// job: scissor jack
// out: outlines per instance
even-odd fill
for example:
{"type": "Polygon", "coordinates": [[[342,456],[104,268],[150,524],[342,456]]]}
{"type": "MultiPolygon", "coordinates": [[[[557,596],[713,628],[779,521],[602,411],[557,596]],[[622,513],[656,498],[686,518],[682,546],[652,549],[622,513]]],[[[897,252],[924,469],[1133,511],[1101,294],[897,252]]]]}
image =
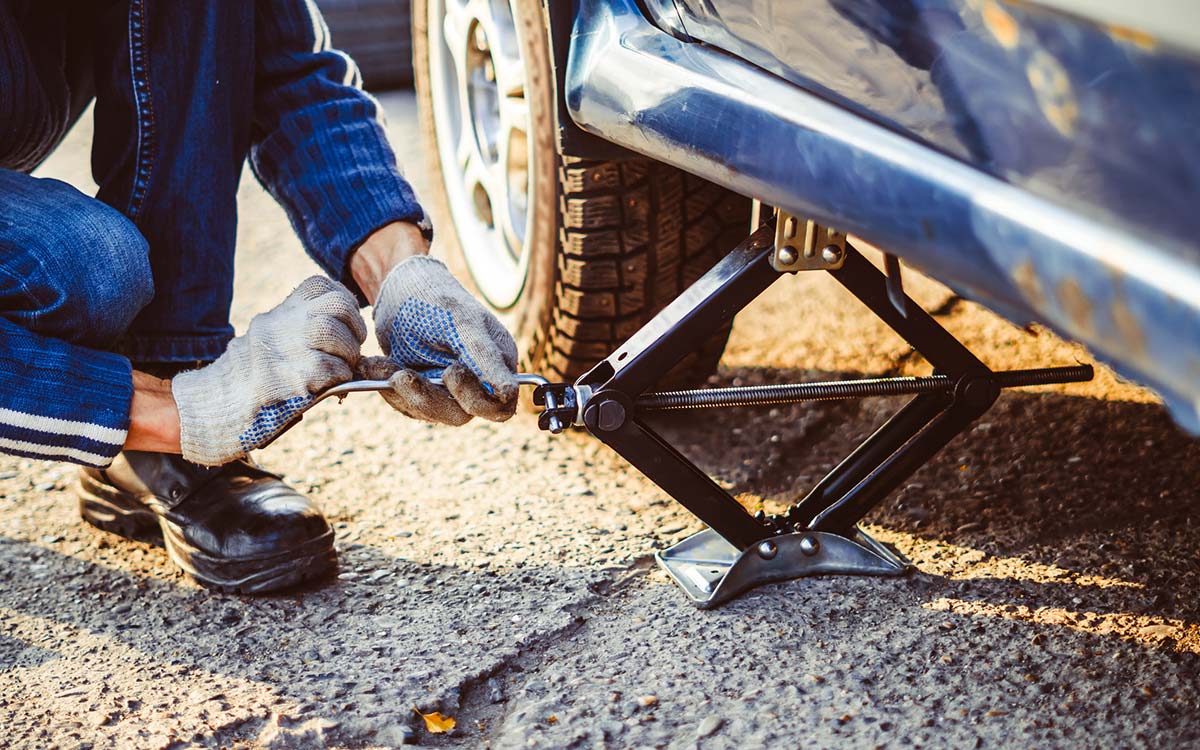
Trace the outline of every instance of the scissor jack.
{"type": "Polygon", "coordinates": [[[885,274],[876,268],[839,234],[785,214],[756,231],[613,353],[573,383],[543,383],[536,388],[533,401],[543,409],[538,426],[556,433],[573,424],[585,427],[705,523],[709,528],[657,553],[656,560],[701,608],[716,607],[756,585],[817,574],[901,575],[910,568],[905,561],[857,527],[858,522],[885,497],[992,406],[1001,388],[1091,380],[1094,371],[1087,365],[994,373],[904,293],[898,260],[885,255],[885,274]],[[934,365],[933,376],[654,392],[649,389],[681,360],[784,274],[801,270],[825,270],[934,365]],[[751,515],[728,493],[645,423],[644,414],[664,410],[763,405],[901,394],[916,396],[784,513],[751,515]]]}

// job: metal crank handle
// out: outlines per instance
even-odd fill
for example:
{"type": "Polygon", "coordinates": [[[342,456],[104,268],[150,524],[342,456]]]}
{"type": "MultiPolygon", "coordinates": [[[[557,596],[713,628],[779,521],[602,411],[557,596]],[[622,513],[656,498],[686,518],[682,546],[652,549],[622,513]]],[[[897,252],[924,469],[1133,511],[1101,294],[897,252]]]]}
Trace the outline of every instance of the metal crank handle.
{"type": "MultiPolygon", "coordinates": [[[[288,424],[266,443],[259,447],[265,447],[291,429],[302,420],[303,414],[319,403],[331,397],[342,399],[351,393],[384,391],[390,388],[389,381],[385,380],[358,380],[343,383],[316,394],[313,400],[293,414],[288,424]]],[[[539,375],[528,373],[518,373],[515,377],[519,385],[541,386],[550,383],[547,379],[539,375]]],[[[429,377],[428,380],[435,385],[443,385],[441,377],[429,377]]]]}
{"type": "MultiPolygon", "coordinates": [[[[334,397],[341,399],[351,393],[384,391],[390,389],[389,380],[358,380],[344,383],[332,387],[316,395],[310,403],[296,414],[301,414],[327,398],[334,397]]],[[[545,385],[550,382],[540,375],[528,373],[517,373],[515,377],[519,385],[529,385],[534,386],[545,385]]],[[[435,385],[443,385],[441,377],[428,377],[428,381],[435,385]]]]}

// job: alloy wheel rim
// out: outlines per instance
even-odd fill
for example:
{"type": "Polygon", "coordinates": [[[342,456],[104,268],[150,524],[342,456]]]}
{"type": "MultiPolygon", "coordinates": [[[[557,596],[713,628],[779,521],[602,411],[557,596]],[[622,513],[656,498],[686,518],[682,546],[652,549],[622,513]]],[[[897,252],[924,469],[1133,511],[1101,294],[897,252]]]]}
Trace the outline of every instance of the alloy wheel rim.
{"type": "Polygon", "coordinates": [[[520,54],[520,41],[512,9],[506,0],[431,0],[429,4],[429,57],[432,111],[441,168],[450,210],[466,262],[480,292],[492,306],[503,310],[515,304],[523,291],[530,260],[530,234],[534,165],[525,65],[520,54]]]}

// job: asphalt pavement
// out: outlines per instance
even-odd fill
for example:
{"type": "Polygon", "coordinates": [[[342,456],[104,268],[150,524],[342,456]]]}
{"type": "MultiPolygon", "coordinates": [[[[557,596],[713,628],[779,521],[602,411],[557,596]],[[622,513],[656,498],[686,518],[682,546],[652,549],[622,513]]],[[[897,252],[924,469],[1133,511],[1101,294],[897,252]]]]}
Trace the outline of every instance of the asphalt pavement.
{"type": "MultiPolygon", "coordinates": [[[[653,563],[652,551],[700,529],[697,521],[593,438],[539,432],[531,415],[451,429],[408,421],[369,393],[322,405],[257,459],[318,499],[337,530],[342,567],[336,582],[285,596],[254,598],[212,593],[185,580],[151,542],[129,542],[82,524],[75,509],[73,467],[0,456],[0,724],[11,747],[121,747],[350,748],[399,746],[523,748],[992,747],[1200,747],[1200,536],[1196,489],[1200,443],[1178,431],[1154,396],[1101,370],[1093,383],[1006,391],[994,409],[869,517],[869,530],[910,558],[917,572],[901,579],[816,578],[763,587],[716,611],[697,611],[653,563]],[[454,730],[434,735],[417,712],[454,718],[454,730]]],[[[895,398],[665,417],[661,428],[750,508],[777,509],[810,487],[901,403],[895,398]]],[[[929,367],[826,277],[802,275],[779,283],[738,318],[716,384],[927,372],[929,367]]],[[[317,267],[306,259],[283,214],[246,171],[241,197],[235,325],[274,305],[317,267]]],[[[1024,331],[910,273],[918,299],[994,368],[1088,362],[1088,353],[1043,331],[1024,331]]],[[[420,195],[427,187],[412,94],[383,96],[394,143],[420,195]]],[[[40,171],[89,190],[86,122],[40,171]]]]}

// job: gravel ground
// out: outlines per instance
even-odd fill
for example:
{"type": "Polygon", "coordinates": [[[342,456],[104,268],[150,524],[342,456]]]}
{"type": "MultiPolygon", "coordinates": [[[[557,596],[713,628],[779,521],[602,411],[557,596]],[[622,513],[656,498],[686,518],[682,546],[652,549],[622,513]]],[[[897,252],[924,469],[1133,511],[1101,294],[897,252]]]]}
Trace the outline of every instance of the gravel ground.
{"type": "MultiPolygon", "coordinates": [[[[1153,396],[1102,371],[1093,383],[1007,392],[972,432],[958,439],[869,518],[869,529],[913,560],[918,572],[901,579],[818,578],[763,587],[717,611],[697,612],[652,564],[651,551],[699,529],[699,523],[592,438],[541,434],[527,413],[502,426],[477,422],[456,430],[406,421],[369,395],[323,405],[258,459],[319,499],[337,529],[343,571],[335,583],[293,595],[258,599],[210,593],[181,578],[158,547],[96,532],[76,516],[72,468],[0,456],[0,722],[11,747],[389,747],[408,741],[435,747],[551,748],[930,747],[1200,747],[1200,605],[1196,480],[1200,445],[1177,430],[1153,396]],[[455,717],[453,733],[430,735],[413,709],[455,717]]],[[[894,399],[672,417],[662,428],[749,506],[773,509],[807,489],[899,405],[894,399]]],[[[924,372],[927,367],[826,277],[805,275],[781,282],[739,317],[716,383],[759,383],[828,376],[924,372]]],[[[235,324],[274,304],[311,271],[280,210],[248,176],[243,189],[235,324]]],[[[1045,333],[1031,335],[913,275],[917,296],[994,368],[1086,362],[1086,353],[1045,333]]],[[[425,183],[411,93],[385,96],[394,141],[419,190],[425,183]]],[[[88,189],[86,125],[41,170],[88,189]]]]}

